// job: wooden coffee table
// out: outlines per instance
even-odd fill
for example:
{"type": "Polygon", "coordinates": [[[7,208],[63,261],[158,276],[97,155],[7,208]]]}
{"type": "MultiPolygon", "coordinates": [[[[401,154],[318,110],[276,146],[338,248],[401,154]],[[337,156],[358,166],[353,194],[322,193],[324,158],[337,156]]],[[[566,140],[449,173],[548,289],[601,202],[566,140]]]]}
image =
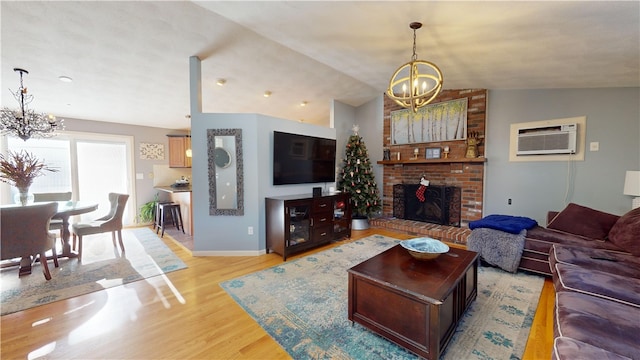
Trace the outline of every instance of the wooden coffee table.
{"type": "Polygon", "coordinates": [[[415,260],[402,246],[398,245],[349,269],[348,310],[348,319],[365,327],[426,359],[438,359],[450,340],[461,317],[477,296],[477,275],[478,257],[477,253],[461,249],[451,248],[448,254],[444,254],[433,260],[425,261],[415,260]]]}

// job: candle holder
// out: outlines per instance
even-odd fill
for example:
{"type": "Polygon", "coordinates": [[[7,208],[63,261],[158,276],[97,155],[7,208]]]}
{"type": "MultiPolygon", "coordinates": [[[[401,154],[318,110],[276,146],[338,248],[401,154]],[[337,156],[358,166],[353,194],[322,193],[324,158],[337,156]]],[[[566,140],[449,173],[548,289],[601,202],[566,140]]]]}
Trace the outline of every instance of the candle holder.
{"type": "Polygon", "coordinates": [[[445,146],[443,150],[443,158],[447,159],[449,155],[450,150],[449,147],[450,146],[445,146]]]}
{"type": "Polygon", "coordinates": [[[418,159],[419,153],[419,148],[415,148],[414,150],[414,154],[413,159],[416,160],[418,159]]]}

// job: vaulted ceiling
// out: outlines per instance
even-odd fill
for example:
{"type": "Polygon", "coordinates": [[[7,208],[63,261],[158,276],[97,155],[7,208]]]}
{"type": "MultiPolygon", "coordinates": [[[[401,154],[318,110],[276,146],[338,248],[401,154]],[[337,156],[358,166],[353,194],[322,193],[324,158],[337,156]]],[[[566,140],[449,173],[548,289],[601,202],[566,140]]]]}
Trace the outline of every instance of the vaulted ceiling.
{"type": "Polygon", "coordinates": [[[1,1],[2,106],[16,107],[10,91],[19,88],[14,66],[29,70],[24,82],[34,96],[33,109],[64,117],[180,129],[189,128],[189,56],[198,56],[202,61],[203,111],[219,113],[257,113],[327,126],[332,98],[356,107],[383,93],[394,70],[411,58],[413,35],[408,23],[416,20],[425,24],[417,33],[417,58],[434,62],[443,70],[445,88],[530,89],[615,87],[640,87],[640,1],[533,1],[388,1],[384,2],[352,1],[318,2],[310,1],[145,1],[117,2],[1,1]],[[59,76],[72,77],[73,83],[60,82],[59,76]],[[227,79],[224,87],[215,84],[219,78],[227,79]],[[265,91],[273,92],[269,99],[263,96],[265,91]]]}

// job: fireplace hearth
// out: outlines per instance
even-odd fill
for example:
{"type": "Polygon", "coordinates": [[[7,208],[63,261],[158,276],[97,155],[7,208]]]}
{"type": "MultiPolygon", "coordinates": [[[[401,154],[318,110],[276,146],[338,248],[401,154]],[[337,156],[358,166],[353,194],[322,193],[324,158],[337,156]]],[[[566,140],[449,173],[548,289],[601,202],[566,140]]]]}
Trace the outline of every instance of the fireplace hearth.
{"type": "Polygon", "coordinates": [[[393,186],[393,216],[397,218],[451,226],[460,226],[461,191],[460,187],[437,185],[429,185],[424,190],[423,197],[418,195],[418,191],[422,185],[416,184],[397,184],[393,186]]]}

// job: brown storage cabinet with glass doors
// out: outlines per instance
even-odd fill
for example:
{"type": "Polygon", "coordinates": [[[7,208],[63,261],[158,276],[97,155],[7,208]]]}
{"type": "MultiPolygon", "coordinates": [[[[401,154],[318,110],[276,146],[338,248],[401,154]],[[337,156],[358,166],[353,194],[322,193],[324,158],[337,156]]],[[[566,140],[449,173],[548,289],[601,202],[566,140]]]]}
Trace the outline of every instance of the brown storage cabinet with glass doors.
{"type": "Polygon", "coordinates": [[[349,203],[349,195],[345,193],[335,193],[315,197],[311,194],[270,197],[265,199],[266,213],[266,247],[267,253],[272,251],[283,256],[283,261],[290,255],[296,253],[337,240],[351,236],[351,209],[349,203]]]}

